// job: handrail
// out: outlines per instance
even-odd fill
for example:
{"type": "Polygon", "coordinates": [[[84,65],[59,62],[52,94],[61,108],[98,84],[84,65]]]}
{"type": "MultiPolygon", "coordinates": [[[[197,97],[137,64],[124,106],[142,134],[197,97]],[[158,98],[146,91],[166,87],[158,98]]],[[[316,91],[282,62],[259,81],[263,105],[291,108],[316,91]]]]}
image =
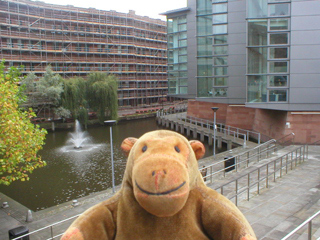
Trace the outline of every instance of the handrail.
{"type": "Polygon", "coordinates": [[[292,133],[286,135],[278,139],[277,140],[278,145],[283,146],[281,147],[286,146],[288,145],[288,143],[294,144],[294,141],[295,135],[292,131],[292,133]],[[285,138],[289,138],[288,140],[284,141],[284,139],[287,139],[285,138]],[[291,136],[291,140],[290,138],[291,136]]]}
{"type": "MultiPolygon", "coordinates": [[[[245,132],[247,136],[247,140],[249,140],[250,133],[257,135],[258,140],[258,144],[260,144],[260,133],[249,130],[239,128],[228,125],[226,125],[222,123],[216,123],[216,125],[219,125],[221,129],[228,129],[228,131],[231,131],[239,133],[241,132],[245,132]],[[235,130],[232,130],[233,129],[235,130]]],[[[187,116],[187,119],[191,119],[190,120],[194,119],[200,122],[207,122],[207,126],[209,122],[213,124],[213,121],[210,121],[208,120],[195,117],[187,116]]]]}
{"type": "Polygon", "coordinates": [[[299,160],[299,164],[300,163],[305,160],[307,154],[306,151],[306,145],[297,148],[287,153],[282,156],[254,169],[247,173],[217,187],[214,189],[216,190],[220,189],[222,195],[225,187],[231,183],[235,182],[235,194],[229,197],[229,199],[235,198],[235,205],[238,205],[238,199],[239,195],[247,191],[247,201],[250,197],[250,190],[253,186],[257,186],[257,193],[260,194],[261,184],[262,181],[266,181],[265,185],[267,189],[269,186],[269,177],[272,175],[275,183],[276,179],[276,175],[279,170],[279,177],[282,177],[283,171],[288,172],[290,166],[291,164],[291,170],[297,166],[299,160]],[[242,180],[248,185],[239,189],[239,180],[245,177],[247,177],[247,180],[242,180]],[[257,177],[257,181],[251,182],[252,174],[254,172],[258,172],[257,177]],[[265,167],[265,177],[261,176],[261,172],[265,167]],[[270,171],[273,166],[273,172],[270,171]]]}
{"type": "MultiPolygon", "coordinates": [[[[236,206],[238,203],[238,196],[245,191],[248,191],[248,201],[249,199],[250,187],[251,187],[257,184],[258,186],[258,195],[260,190],[260,182],[266,179],[266,186],[268,187],[269,176],[274,175],[274,182],[276,178],[276,172],[280,170],[280,178],[284,167],[287,174],[288,169],[288,165],[292,164],[291,165],[291,169],[293,168],[293,164],[295,161],[295,166],[297,166],[297,160],[299,159],[301,163],[301,157],[304,162],[304,157],[306,153],[305,150],[305,146],[297,148],[290,152],[268,163],[253,170],[246,174],[224,184],[219,187],[215,188],[216,190],[220,188],[221,190],[221,194],[223,194],[223,188],[227,185],[233,182],[236,182],[236,195],[230,197],[230,199],[236,197],[236,206]],[[269,174],[269,167],[267,167],[267,172],[266,177],[260,179],[260,171],[263,167],[268,166],[274,162],[274,171],[269,174]],[[239,184],[239,179],[245,177],[243,176],[248,176],[248,187],[245,187],[239,190],[238,182],[239,184]],[[250,174],[254,172],[254,171],[258,171],[258,181],[250,183],[250,174]],[[286,163],[287,164],[283,165],[283,158],[290,155],[291,153],[291,161],[288,161],[288,156],[286,159],[286,163]],[[277,166],[276,161],[280,159],[280,168],[276,168],[277,166]],[[293,158],[294,151],[296,154],[295,158],[293,158]],[[300,154],[298,157],[298,150],[300,150],[300,154]],[[301,154],[303,147],[303,157],[301,154]]],[[[56,235],[53,234],[53,227],[74,219],[82,214],[79,214],[74,216],[55,223],[50,225],[31,232],[13,239],[14,240],[18,240],[26,236],[32,235],[44,230],[49,229],[51,237],[46,240],[52,239],[51,240],[61,236],[64,233],[60,233],[56,235]]],[[[207,175],[203,178],[208,177],[207,175]]]]}
{"type": "MultiPolygon", "coordinates": [[[[214,122],[207,120],[202,119],[193,117],[186,117],[178,115],[177,114],[177,119],[181,121],[189,122],[190,124],[194,124],[198,126],[200,125],[203,129],[213,130],[214,126],[214,122]]],[[[225,137],[228,133],[229,136],[233,136],[234,140],[236,138],[242,138],[244,141],[243,145],[245,148],[246,144],[247,139],[248,141],[248,137],[247,135],[240,132],[243,129],[239,129],[236,131],[230,130],[230,128],[228,129],[226,129],[219,123],[215,125],[220,125],[220,126],[216,128],[218,132],[224,133],[225,137]]]]}
{"type": "Polygon", "coordinates": [[[22,239],[27,236],[29,236],[33,234],[37,233],[43,230],[50,228],[50,233],[51,237],[47,239],[53,239],[62,235],[64,233],[61,233],[57,235],[53,236],[53,227],[57,225],[59,225],[63,223],[74,219],[81,215],[82,214],[78,214],[78,215],[73,216],[69,218],[63,220],[52,224],[42,228],[36,230],[29,233],[25,234],[11,240],[18,240],[22,239]]]}
{"type": "Polygon", "coordinates": [[[288,239],[299,230],[304,227],[304,226],[308,224],[308,240],[311,240],[312,238],[312,220],[317,217],[320,216],[320,209],[319,211],[310,217],[301,224],[296,228],[288,234],[283,238],[280,240],[284,240],[288,239]]]}
{"type": "Polygon", "coordinates": [[[246,163],[246,167],[256,159],[258,163],[264,156],[268,158],[270,153],[271,152],[275,152],[276,148],[275,141],[277,140],[273,139],[266,142],[246,151],[235,156],[233,156],[204,167],[200,169],[200,171],[202,170],[208,172],[208,169],[210,173],[206,175],[206,179],[210,178],[210,182],[212,182],[212,177],[217,174],[223,172],[225,177],[225,171],[235,169],[237,172],[239,168],[240,168],[242,163],[246,163]],[[223,164],[229,160],[234,160],[234,164],[232,164],[227,167],[223,166],[223,168],[216,170],[213,169],[219,165],[223,164]]]}

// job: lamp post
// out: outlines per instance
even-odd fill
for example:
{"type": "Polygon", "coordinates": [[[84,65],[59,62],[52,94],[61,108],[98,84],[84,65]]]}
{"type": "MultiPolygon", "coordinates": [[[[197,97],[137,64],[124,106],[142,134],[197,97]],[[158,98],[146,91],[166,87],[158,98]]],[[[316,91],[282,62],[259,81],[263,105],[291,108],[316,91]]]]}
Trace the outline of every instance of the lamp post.
{"type": "Polygon", "coordinates": [[[215,156],[216,148],[215,149],[216,143],[216,113],[219,108],[217,107],[212,107],[211,109],[213,110],[214,114],[214,127],[213,125],[214,130],[214,134],[213,149],[213,156],[215,156]]]}
{"type": "Polygon", "coordinates": [[[112,127],[116,122],[116,120],[107,120],[109,121],[104,121],[105,125],[110,126],[110,137],[111,153],[111,158],[112,174],[112,184],[113,194],[115,191],[115,182],[114,171],[114,167],[113,150],[113,142],[112,131],[112,127]]]}

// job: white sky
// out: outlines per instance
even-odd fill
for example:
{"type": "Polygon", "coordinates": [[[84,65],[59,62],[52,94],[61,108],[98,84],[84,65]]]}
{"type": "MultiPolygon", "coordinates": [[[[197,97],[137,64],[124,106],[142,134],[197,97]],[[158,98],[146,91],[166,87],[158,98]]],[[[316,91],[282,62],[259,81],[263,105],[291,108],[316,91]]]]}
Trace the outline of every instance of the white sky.
{"type": "Polygon", "coordinates": [[[166,17],[158,14],[167,11],[185,7],[187,6],[187,0],[40,0],[47,3],[63,5],[72,5],[76,7],[82,7],[87,8],[91,7],[102,10],[114,10],[118,12],[128,13],[129,10],[134,10],[137,15],[148,16],[152,18],[166,20],[166,17]]]}

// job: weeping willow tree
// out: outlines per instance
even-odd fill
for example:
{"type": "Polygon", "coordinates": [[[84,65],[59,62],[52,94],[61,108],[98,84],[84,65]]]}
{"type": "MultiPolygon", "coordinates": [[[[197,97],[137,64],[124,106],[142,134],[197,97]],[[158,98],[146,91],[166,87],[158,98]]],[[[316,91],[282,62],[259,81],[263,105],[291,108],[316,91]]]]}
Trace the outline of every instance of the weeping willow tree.
{"type": "Polygon", "coordinates": [[[72,115],[75,119],[78,119],[81,123],[82,124],[86,126],[88,121],[88,113],[87,109],[88,105],[86,98],[87,93],[86,92],[87,85],[85,80],[82,78],[72,78],[68,79],[64,79],[64,91],[62,95],[62,106],[70,111],[72,115]]]}
{"type": "Polygon", "coordinates": [[[88,88],[87,97],[89,104],[90,108],[97,112],[98,118],[100,123],[103,124],[104,121],[108,119],[117,119],[118,100],[117,93],[118,85],[117,78],[114,76],[99,72],[95,72],[88,75],[88,88]]]}

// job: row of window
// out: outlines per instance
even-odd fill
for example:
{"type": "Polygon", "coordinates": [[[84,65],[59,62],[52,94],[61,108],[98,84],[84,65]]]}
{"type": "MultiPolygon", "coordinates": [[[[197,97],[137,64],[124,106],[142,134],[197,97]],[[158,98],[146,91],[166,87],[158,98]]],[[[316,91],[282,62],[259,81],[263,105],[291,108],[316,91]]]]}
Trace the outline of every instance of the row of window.
{"type": "Polygon", "coordinates": [[[279,17],[290,16],[290,3],[280,3],[275,1],[261,0],[248,0],[248,18],[260,18],[275,17],[279,17]]]}
{"type": "Polygon", "coordinates": [[[168,19],[168,52],[167,50],[168,56],[168,86],[170,94],[188,94],[187,70],[187,20],[185,16],[181,16],[176,18],[168,19]]]}
{"type": "Polygon", "coordinates": [[[200,0],[197,3],[197,42],[198,64],[197,69],[198,97],[227,97],[227,78],[228,71],[227,60],[228,51],[227,40],[228,27],[227,23],[228,19],[227,10],[227,0],[220,1],[200,0]]]}
{"type": "Polygon", "coordinates": [[[289,75],[289,55],[290,19],[286,17],[290,16],[290,3],[283,3],[283,0],[261,0],[257,1],[253,0],[249,0],[248,11],[248,57],[247,70],[248,74],[247,81],[248,86],[247,91],[247,98],[248,102],[286,102],[288,99],[289,75]]]}

